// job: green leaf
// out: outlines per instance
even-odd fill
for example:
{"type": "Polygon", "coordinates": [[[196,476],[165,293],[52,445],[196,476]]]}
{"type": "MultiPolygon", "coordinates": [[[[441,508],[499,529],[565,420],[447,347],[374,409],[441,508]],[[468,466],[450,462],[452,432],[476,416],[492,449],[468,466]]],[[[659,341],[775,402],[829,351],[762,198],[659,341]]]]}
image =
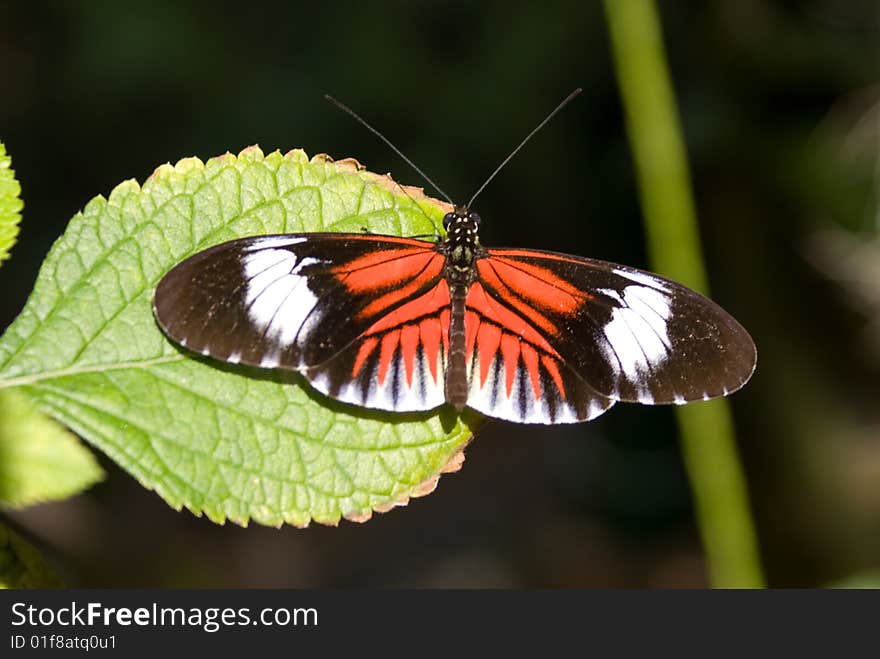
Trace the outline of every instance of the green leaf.
{"type": "Polygon", "coordinates": [[[18,225],[20,221],[23,204],[20,198],[20,186],[11,167],[11,159],[7,154],[4,144],[0,141],[0,264],[8,257],[9,252],[15,241],[19,230],[18,225]]]}
{"type": "Polygon", "coordinates": [[[0,523],[0,589],[62,588],[63,584],[59,578],[47,564],[37,550],[4,525],[0,523]]]}
{"type": "Polygon", "coordinates": [[[21,392],[12,390],[0,390],[0,505],[18,507],[46,501],[66,498],[92,485],[103,477],[103,473],[92,454],[70,433],[53,421],[36,410],[21,392]]]}
{"type": "Polygon", "coordinates": [[[151,301],[156,283],[176,262],[209,246],[245,235],[326,230],[379,232],[409,235],[435,233],[446,207],[415,189],[403,190],[389,178],[364,171],[354,160],[334,162],[324,155],[309,160],[302,151],[265,155],[255,146],[236,156],[227,154],[204,163],[194,158],[159,167],[141,188],[134,180],[121,183],[107,198],[97,197],[78,214],[47,257],[27,306],[0,340],[0,387],[21,387],[40,407],[100,449],[172,505],[223,522],[307,525],[311,520],[334,525],[341,518],[363,521],[375,510],[385,510],[431,490],[442,472],[457,468],[471,432],[466,422],[449,414],[400,415],[380,413],[337,404],[311,390],[298,375],[227,366],[187,355],[165,340],[152,318],[151,301]]]}

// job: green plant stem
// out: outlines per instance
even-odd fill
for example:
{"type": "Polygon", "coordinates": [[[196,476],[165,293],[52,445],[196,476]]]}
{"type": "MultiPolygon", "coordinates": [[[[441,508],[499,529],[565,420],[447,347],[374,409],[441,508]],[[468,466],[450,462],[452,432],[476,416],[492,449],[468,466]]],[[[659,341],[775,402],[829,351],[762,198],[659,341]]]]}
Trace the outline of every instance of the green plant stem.
{"type": "MultiPolygon", "coordinates": [[[[678,120],[674,96],[666,63],[659,18],[653,0],[604,0],[614,60],[627,120],[627,129],[635,160],[651,262],[656,270],[699,291],[708,292],[707,278],[703,262],[685,149],[678,120]]],[[[710,581],[715,587],[762,587],[764,583],[754,527],[751,517],[745,480],[738,458],[730,409],[725,400],[688,406],[677,410],[684,457],[695,499],[698,522],[707,557],[710,581]]]]}

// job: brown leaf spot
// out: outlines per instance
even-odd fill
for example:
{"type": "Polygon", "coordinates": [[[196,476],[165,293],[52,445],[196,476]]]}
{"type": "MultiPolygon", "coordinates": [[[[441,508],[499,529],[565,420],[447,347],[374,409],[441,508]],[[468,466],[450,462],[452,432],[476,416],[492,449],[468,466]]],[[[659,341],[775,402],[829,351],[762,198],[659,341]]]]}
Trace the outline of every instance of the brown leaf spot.
{"type": "Polygon", "coordinates": [[[364,512],[351,512],[344,515],[345,519],[353,522],[360,523],[364,523],[372,518],[372,510],[368,510],[364,512]]]}
{"type": "Polygon", "coordinates": [[[450,458],[446,465],[441,469],[441,473],[455,473],[461,469],[465,460],[464,446],[461,446],[450,458]]]}
{"type": "Polygon", "coordinates": [[[413,497],[420,497],[428,495],[436,489],[440,476],[439,474],[425,480],[414,489],[411,495],[413,497]]]}
{"type": "Polygon", "coordinates": [[[396,507],[405,506],[409,503],[409,498],[408,496],[401,500],[393,500],[374,506],[374,509],[376,512],[383,513],[387,512],[396,507]]]}

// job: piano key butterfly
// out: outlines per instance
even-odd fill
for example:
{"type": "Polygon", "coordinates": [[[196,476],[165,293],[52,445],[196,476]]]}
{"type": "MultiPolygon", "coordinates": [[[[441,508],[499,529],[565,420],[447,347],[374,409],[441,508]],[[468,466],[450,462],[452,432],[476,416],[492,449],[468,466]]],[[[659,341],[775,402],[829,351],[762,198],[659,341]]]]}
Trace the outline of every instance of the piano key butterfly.
{"type": "MultiPolygon", "coordinates": [[[[728,395],[746,384],[756,366],[756,348],[747,331],[717,304],[680,284],[643,270],[577,256],[529,249],[484,247],[479,240],[480,216],[470,209],[472,201],[447,213],[443,220],[445,237],[436,241],[371,234],[315,233],[255,236],[231,241],[204,250],[176,265],[159,283],[154,298],[154,314],[165,335],[184,348],[229,363],[298,371],[319,391],[336,400],[369,408],[398,412],[428,411],[447,403],[459,411],[467,407],[491,417],[522,423],[557,424],[591,420],[619,401],[653,404],[678,404],[728,395]]],[[[535,134],[574,93],[528,136],[535,134]]]]}

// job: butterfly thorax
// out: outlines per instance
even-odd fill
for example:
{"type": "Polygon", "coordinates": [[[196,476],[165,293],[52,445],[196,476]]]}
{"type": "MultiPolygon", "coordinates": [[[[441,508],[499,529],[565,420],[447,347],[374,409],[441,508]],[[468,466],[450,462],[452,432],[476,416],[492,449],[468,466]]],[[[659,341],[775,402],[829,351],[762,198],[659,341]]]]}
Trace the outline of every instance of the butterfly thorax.
{"type": "Polygon", "coordinates": [[[443,221],[447,236],[441,249],[446,256],[445,275],[451,290],[462,286],[465,290],[473,282],[475,270],[474,265],[481,248],[479,242],[478,234],[480,219],[478,215],[460,207],[453,212],[447,214],[443,221]]]}
{"type": "Polygon", "coordinates": [[[465,329],[464,323],[467,293],[470,286],[476,278],[476,261],[482,253],[478,236],[480,217],[466,208],[457,207],[454,212],[448,213],[444,218],[444,226],[448,236],[440,248],[446,257],[444,274],[450,291],[449,349],[448,364],[445,380],[445,397],[447,402],[460,411],[466,405],[468,394],[465,329]]]}

